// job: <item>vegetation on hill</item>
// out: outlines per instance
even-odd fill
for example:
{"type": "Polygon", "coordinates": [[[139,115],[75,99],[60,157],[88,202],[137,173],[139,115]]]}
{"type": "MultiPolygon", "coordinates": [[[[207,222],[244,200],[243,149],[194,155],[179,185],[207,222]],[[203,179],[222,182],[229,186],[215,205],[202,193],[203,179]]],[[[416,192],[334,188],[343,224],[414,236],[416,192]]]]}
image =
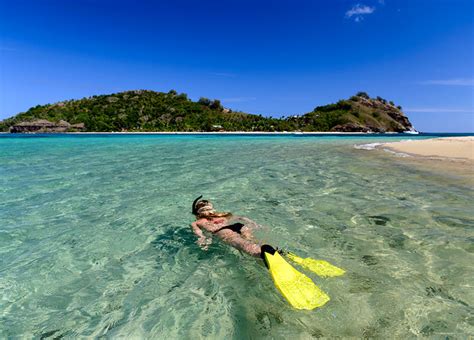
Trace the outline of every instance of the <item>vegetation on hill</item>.
{"type": "Polygon", "coordinates": [[[412,130],[413,126],[401,110],[401,106],[397,106],[391,101],[389,102],[381,97],[371,98],[364,92],[360,92],[348,100],[341,100],[334,104],[316,107],[313,111],[291,119],[304,131],[350,131],[373,132],[400,132],[412,130]]]}
{"type": "Polygon", "coordinates": [[[347,100],[342,100],[334,104],[316,107],[313,111],[300,116],[294,116],[278,119],[224,109],[219,100],[201,98],[196,102],[189,99],[186,94],[179,94],[173,90],[166,93],[143,90],[137,90],[61,102],[53,104],[35,106],[27,111],[0,122],[0,131],[13,131],[12,127],[21,125],[23,131],[29,122],[44,120],[71,124],[72,128],[84,125],[84,131],[104,132],[119,131],[247,131],[366,131],[381,132],[410,130],[411,125],[400,109],[380,97],[372,99],[365,93],[361,92],[347,100]]]}

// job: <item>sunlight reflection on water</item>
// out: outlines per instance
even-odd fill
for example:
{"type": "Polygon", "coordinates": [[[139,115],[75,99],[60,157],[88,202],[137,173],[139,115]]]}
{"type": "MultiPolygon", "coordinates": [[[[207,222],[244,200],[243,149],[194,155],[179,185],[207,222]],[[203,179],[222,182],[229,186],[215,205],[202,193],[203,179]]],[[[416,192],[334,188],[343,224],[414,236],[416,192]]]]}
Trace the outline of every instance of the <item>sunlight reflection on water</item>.
{"type": "Polygon", "coordinates": [[[474,259],[474,224],[472,183],[461,177],[405,163],[388,154],[356,149],[352,145],[384,141],[383,137],[365,138],[217,138],[181,137],[68,138],[0,140],[0,245],[1,337],[117,336],[154,337],[267,338],[349,337],[463,336],[474,333],[472,276],[474,259]],[[213,200],[218,209],[250,217],[264,226],[257,235],[261,241],[292,250],[301,255],[327,260],[348,270],[342,278],[324,279],[308,274],[331,297],[331,301],[323,308],[308,312],[294,310],[279,295],[262,263],[216,241],[204,252],[197,245],[188,224],[193,220],[189,205],[200,193],[213,200]]]}

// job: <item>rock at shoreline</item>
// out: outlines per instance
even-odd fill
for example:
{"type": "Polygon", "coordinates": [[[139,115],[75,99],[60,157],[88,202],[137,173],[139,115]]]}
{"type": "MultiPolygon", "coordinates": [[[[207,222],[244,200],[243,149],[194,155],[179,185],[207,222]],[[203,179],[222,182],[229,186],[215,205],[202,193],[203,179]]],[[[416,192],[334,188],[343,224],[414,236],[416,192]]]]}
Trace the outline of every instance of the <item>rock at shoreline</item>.
{"type": "Polygon", "coordinates": [[[339,125],[334,126],[331,130],[331,132],[362,132],[366,133],[368,132],[372,132],[371,129],[365,126],[361,126],[357,124],[353,123],[349,123],[345,124],[339,125]]]}
{"type": "Polygon", "coordinates": [[[40,119],[32,121],[26,122],[21,122],[10,127],[10,133],[31,133],[54,132],[60,132],[83,131],[85,128],[84,123],[72,124],[68,123],[67,121],[61,120],[55,123],[44,119],[40,119]]]}

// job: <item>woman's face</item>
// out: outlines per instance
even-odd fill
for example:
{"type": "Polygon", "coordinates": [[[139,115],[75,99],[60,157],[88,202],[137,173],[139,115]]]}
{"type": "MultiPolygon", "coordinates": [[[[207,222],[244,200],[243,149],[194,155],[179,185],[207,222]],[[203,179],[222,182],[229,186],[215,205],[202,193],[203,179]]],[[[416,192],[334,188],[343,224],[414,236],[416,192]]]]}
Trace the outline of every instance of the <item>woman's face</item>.
{"type": "Polygon", "coordinates": [[[213,209],[213,206],[211,202],[206,200],[205,200],[198,202],[196,206],[198,211],[201,209],[205,208],[205,210],[212,209],[213,209]]]}
{"type": "Polygon", "coordinates": [[[213,206],[211,202],[203,200],[204,201],[201,201],[196,204],[197,216],[203,216],[203,217],[208,214],[210,215],[210,214],[214,212],[213,206]]]}

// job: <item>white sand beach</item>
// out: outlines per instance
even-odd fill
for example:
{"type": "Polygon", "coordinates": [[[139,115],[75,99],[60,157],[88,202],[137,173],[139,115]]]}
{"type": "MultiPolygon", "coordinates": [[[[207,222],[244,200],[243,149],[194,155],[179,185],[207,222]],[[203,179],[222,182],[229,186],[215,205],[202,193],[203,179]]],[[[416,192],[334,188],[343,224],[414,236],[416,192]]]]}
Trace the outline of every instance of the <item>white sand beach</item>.
{"type": "Polygon", "coordinates": [[[389,143],[384,143],[381,147],[387,148],[393,151],[419,156],[427,157],[444,158],[454,160],[454,159],[474,161],[474,136],[468,136],[466,137],[455,137],[437,138],[421,140],[411,140],[389,143]]]}

